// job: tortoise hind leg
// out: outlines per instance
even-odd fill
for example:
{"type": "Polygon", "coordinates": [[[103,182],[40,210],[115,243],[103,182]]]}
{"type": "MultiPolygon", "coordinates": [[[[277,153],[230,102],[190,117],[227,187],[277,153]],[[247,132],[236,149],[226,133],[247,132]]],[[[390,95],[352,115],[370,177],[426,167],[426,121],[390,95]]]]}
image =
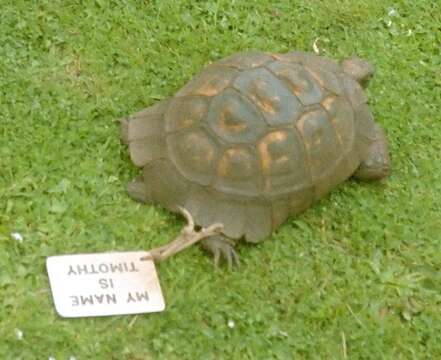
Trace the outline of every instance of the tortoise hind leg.
{"type": "Polygon", "coordinates": [[[223,235],[214,235],[201,240],[201,244],[204,250],[212,254],[214,258],[214,264],[217,268],[221,259],[221,258],[226,261],[230,270],[234,266],[239,265],[239,257],[234,248],[235,241],[223,235]]]}
{"type": "Polygon", "coordinates": [[[390,161],[388,147],[388,143],[384,131],[379,126],[375,124],[375,137],[371,144],[366,151],[365,157],[361,160],[361,164],[354,174],[354,177],[361,180],[379,180],[389,175],[390,171],[390,161]]]}

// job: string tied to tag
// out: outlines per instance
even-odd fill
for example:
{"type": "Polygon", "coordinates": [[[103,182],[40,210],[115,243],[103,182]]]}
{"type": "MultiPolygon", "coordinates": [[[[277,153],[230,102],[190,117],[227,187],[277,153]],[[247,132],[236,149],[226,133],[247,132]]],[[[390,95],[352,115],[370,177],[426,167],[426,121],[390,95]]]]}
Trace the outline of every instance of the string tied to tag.
{"type": "Polygon", "coordinates": [[[224,226],[220,223],[215,223],[209,226],[196,229],[195,226],[194,220],[190,212],[186,209],[182,207],[178,207],[179,212],[185,217],[187,224],[181,231],[179,235],[172,241],[165,245],[154,248],[148,251],[149,255],[145,257],[141,258],[141,260],[148,260],[152,259],[156,261],[162,261],[178,253],[205,238],[212,236],[221,234],[224,226]]]}

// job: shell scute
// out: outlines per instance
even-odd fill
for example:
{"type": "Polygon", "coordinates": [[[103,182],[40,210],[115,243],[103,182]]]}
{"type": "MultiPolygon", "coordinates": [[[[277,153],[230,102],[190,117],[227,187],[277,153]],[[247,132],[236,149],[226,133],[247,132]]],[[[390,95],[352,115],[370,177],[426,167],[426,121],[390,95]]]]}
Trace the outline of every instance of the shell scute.
{"type": "Polygon", "coordinates": [[[262,116],[251,101],[233,89],[229,88],[213,99],[209,111],[206,121],[216,135],[225,141],[231,143],[250,143],[257,140],[266,130],[266,125],[262,116]]]}
{"type": "Polygon", "coordinates": [[[289,123],[294,118],[298,117],[301,113],[303,109],[299,101],[284,84],[269,71],[264,68],[258,68],[245,71],[235,79],[233,86],[243,94],[253,101],[259,109],[267,121],[269,125],[281,125],[289,123]]]}
{"type": "Polygon", "coordinates": [[[219,151],[217,143],[208,133],[201,129],[174,133],[169,134],[166,139],[168,151],[171,160],[183,176],[188,179],[204,185],[208,185],[214,177],[215,169],[215,164],[219,155],[219,151]]]}
{"type": "Polygon", "coordinates": [[[287,193],[296,189],[306,187],[310,185],[310,177],[309,170],[305,161],[305,155],[301,141],[296,132],[287,129],[271,131],[263,137],[259,142],[257,146],[264,180],[264,193],[270,196],[282,193],[287,193]]]}
{"type": "Polygon", "coordinates": [[[355,145],[355,148],[358,154],[361,156],[367,152],[372,143],[376,138],[376,127],[374,119],[371,111],[366,103],[361,103],[355,110],[356,134],[358,140],[355,145]]]}
{"type": "Polygon", "coordinates": [[[165,130],[168,132],[178,131],[196,126],[200,124],[206,116],[208,110],[209,98],[202,96],[186,96],[184,97],[178,97],[174,98],[165,114],[165,130]]]}
{"type": "Polygon", "coordinates": [[[267,66],[271,71],[286,82],[292,91],[299,99],[303,105],[309,105],[316,104],[322,101],[324,94],[323,90],[312,76],[306,71],[304,67],[298,64],[279,61],[271,63],[267,66]]]}
{"type": "Polygon", "coordinates": [[[341,156],[339,147],[336,142],[336,138],[334,130],[324,109],[318,107],[304,114],[299,120],[296,125],[304,140],[305,145],[313,182],[320,178],[327,176],[341,156]]]}
{"type": "Polygon", "coordinates": [[[334,174],[340,174],[340,177],[337,177],[333,183],[335,185],[344,180],[346,175],[353,173],[360,163],[359,158],[360,160],[359,154],[353,149],[356,149],[356,131],[354,111],[349,103],[345,98],[341,97],[330,96],[323,101],[322,105],[329,114],[330,120],[335,132],[337,141],[340,147],[340,153],[342,157],[341,161],[336,166],[334,170],[334,174]]]}
{"type": "Polygon", "coordinates": [[[354,112],[350,104],[345,99],[340,97],[330,96],[321,103],[328,113],[336,134],[337,139],[340,145],[342,152],[346,153],[352,150],[355,139],[354,118],[354,112]]]}
{"type": "Polygon", "coordinates": [[[339,79],[335,74],[336,73],[319,66],[318,66],[313,63],[305,65],[305,66],[308,71],[316,80],[323,88],[334,94],[339,95],[343,94],[343,88],[339,79]]]}
{"type": "Polygon", "coordinates": [[[250,148],[242,146],[236,146],[227,149],[222,155],[217,166],[217,177],[214,184],[214,187],[223,192],[231,194],[251,196],[255,196],[259,195],[261,186],[261,174],[257,158],[255,152],[250,148]]]}
{"type": "Polygon", "coordinates": [[[166,150],[164,144],[164,131],[163,114],[169,103],[169,101],[162,101],[162,102],[134,114],[128,118],[127,127],[127,139],[129,144],[131,161],[137,166],[141,167],[156,159],[160,158],[166,155],[166,150]]]}

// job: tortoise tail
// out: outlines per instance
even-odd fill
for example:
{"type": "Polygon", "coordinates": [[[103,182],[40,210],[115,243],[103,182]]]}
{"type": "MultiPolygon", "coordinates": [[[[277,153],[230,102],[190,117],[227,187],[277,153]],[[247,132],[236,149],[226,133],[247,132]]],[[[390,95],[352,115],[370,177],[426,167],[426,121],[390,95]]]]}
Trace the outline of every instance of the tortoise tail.
{"type": "Polygon", "coordinates": [[[121,138],[122,142],[128,145],[131,159],[134,164],[139,167],[143,167],[152,161],[160,158],[164,156],[165,150],[164,114],[168,107],[168,101],[162,101],[160,103],[145,109],[130,116],[120,121],[121,129],[121,138]]]}

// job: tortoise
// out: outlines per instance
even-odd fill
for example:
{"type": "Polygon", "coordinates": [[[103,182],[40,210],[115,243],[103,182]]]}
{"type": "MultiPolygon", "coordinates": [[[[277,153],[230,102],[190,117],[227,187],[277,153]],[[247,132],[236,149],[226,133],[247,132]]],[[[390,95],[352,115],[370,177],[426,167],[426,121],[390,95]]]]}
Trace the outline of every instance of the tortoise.
{"type": "Polygon", "coordinates": [[[142,168],[141,174],[128,185],[128,193],[135,200],[160,204],[171,211],[183,213],[189,222],[173,245],[156,249],[155,258],[164,258],[200,239],[204,248],[214,254],[215,264],[223,257],[230,265],[238,260],[234,246],[240,238],[255,243],[265,239],[290,216],[299,214],[351,176],[363,180],[375,180],[384,178],[389,174],[390,168],[387,139],[383,130],[375,123],[363,90],[375,69],[364,59],[353,57],[338,62],[310,53],[296,51],[283,54],[260,52],[238,53],[210,64],[194,77],[170,99],[164,100],[121,121],[121,137],[128,144],[131,159],[135,165],[142,168]]]}

